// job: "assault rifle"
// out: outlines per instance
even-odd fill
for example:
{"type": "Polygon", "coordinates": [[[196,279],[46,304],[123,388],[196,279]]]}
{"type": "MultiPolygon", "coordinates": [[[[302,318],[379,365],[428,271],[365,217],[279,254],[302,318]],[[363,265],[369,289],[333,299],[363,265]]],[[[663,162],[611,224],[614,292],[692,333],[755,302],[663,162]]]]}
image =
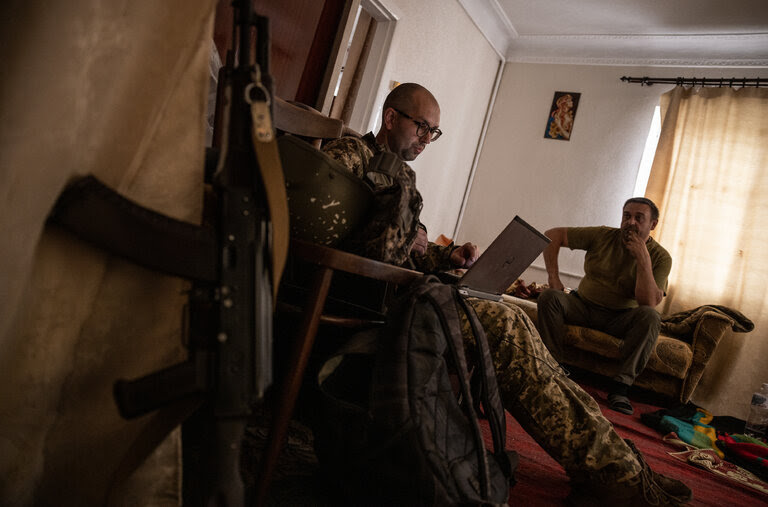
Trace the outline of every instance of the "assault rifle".
{"type": "Polygon", "coordinates": [[[182,400],[199,400],[200,408],[184,427],[184,439],[193,442],[184,456],[194,464],[185,473],[185,505],[245,505],[245,490],[240,474],[240,450],[247,418],[272,382],[272,327],[273,303],[288,244],[288,216],[284,182],[272,122],[272,84],[269,72],[269,20],[254,13],[250,0],[234,0],[234,44],[220,77],[224,108],[221,151],[205,171],[216,200],[211,226],[199,226],[173,219],[131,202],[89,175],[73,183],[60,196],[49,220],[66,228],[83,239],[144,266],[193,281],[188,304],[189,360],[132,381],[118,380],[113,388],[120,415],[130,419],[182,400]],[[251,51],[253,27],[256,32],[256,51],[251,51]]]}

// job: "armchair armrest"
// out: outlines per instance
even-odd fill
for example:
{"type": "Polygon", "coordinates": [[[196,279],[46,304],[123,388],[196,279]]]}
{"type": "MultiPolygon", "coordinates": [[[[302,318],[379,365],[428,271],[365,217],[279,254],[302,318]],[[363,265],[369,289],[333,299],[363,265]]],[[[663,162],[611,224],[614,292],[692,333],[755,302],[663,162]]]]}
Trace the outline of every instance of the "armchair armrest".
{"type": "Polygon", "coordinates": [[[733,320],[722,314],[712,311],[706,311],[698,322],[695,329],[691,345],[693,350],[693,365],[698,363],[705,364],[709,360],[719,342],[725,334],[727,330],[731,328],[733,324],[733,320]]]}
{"type": "Polygon", "coordinates": [[[706,366],[713,354],[715,349],[727,331],[733,324],[733,320],[725,315],[714,311],[705,311],[697,323],[693,335],[691,343],[693,354],[692,363],[688,374],[684,380],[681,393],[680,399],[686,401],[690,398],[700,379],[706,366]]]}
{"type": "Polygon", "coordinates": [[[522,309],[535,325],[538,325],[537,316],[537,302],[533,300],[524,299],[513,296],[506,294],[502,294],[503,301],[508,302],[514,304],[518,306],[522,309]]]}

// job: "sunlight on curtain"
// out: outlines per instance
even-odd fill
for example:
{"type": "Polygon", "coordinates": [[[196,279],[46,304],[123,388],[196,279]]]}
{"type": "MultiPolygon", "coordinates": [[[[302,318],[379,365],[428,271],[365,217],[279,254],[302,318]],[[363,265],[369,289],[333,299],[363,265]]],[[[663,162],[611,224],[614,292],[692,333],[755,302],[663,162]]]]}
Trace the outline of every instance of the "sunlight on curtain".
{"type": "Polygon", "coordinates": [[[768,89],[748,88],[703,88],[698,90],[677,87],[661,97],[662,130],[647,189],[646,196],[655,201],[661,210],[661,218],[654,236],[670,253],[673,259],[668,294],[659,310],[663,313],[672,313],[706,304],[725,305],[740,311],[754,322],[756,327],[752,333],[728,335],[719,346],[694,396],[694,401],[717,414],[746,418],[750,393],[768,380],[768,238],[768,89]]]}

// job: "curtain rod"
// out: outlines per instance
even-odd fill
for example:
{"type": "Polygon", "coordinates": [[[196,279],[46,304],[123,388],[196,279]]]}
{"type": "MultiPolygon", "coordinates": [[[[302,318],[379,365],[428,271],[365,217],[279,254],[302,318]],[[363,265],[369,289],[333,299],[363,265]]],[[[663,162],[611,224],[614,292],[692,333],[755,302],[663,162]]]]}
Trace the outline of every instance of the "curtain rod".
{"type": "Polygon", "coordinates": [[[668,78],[632,77],[623,76],[620,79],[625,82],[632,83],[638,83],[642,85],[663,84],[690,85],[695,86],[702,86],[729,87],[738,86],[745,87],[749,86],[760,87],[768,87],[768,79],[762,78],[694,78],[682,78],[684,77],[668,78]]]}

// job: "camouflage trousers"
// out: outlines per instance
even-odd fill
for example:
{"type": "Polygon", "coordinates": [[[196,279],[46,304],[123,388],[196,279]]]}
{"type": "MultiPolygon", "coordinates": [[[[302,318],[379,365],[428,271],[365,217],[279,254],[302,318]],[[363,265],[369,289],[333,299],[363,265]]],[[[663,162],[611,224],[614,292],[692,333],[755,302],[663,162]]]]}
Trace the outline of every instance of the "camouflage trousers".
{"type": "MultiPolygon", "coordinates": [[[[470,298],[469,302],[474,309],[486,333],[496,372],[501,398],[505,408],[550,456],[560,463],[573,481],[611,483],[622,482],[640,473],[641,466],[632,451],[615,431],[611,423],[602,414],[596,401],[563,373],[559,365],[549,353],[532,322],[520,308],[513,304],[470,298]]],[[[469,324],[465,317],[463,333],[472,342],[469,324]]]]}

